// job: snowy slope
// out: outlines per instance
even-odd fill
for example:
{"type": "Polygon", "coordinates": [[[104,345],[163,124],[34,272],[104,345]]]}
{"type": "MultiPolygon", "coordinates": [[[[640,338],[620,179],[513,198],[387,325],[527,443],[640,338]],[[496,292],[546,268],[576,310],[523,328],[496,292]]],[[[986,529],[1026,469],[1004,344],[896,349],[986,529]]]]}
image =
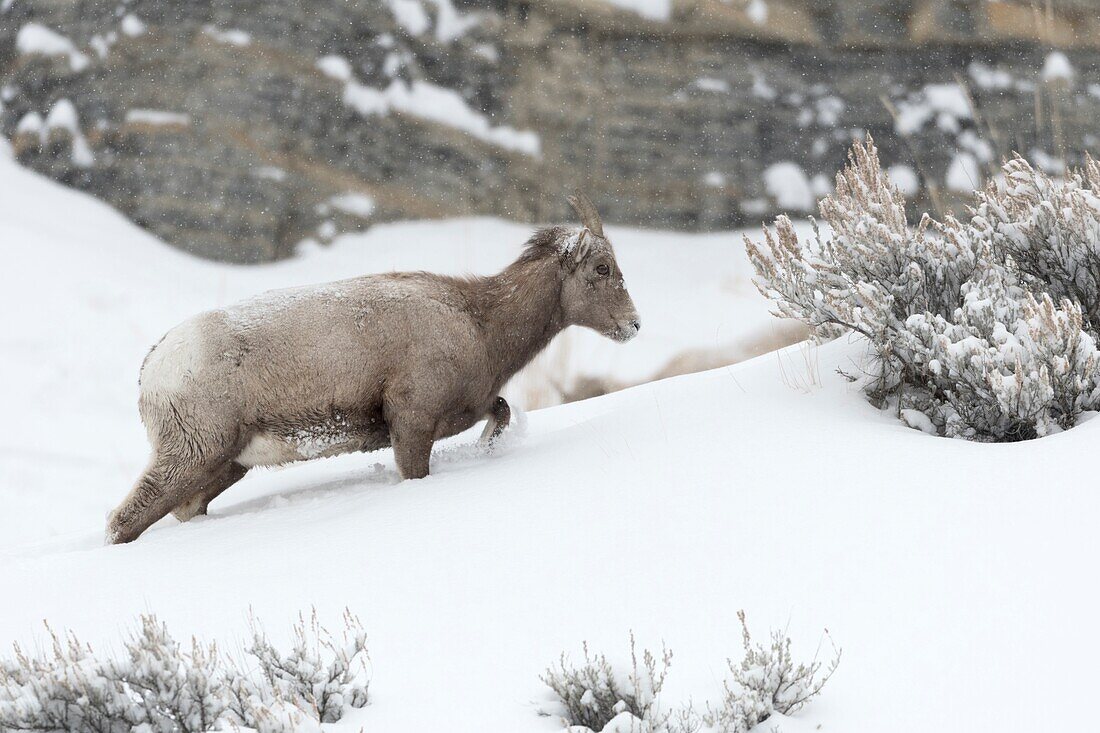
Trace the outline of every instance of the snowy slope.
{"type": "MultiPolygon", "coordinates": [[[[0,240],[4,253],[0,308],[6,315],[0,334],[0,404],[19,419],[0,422],[0,502],[15,516],[33,516],[33,521],[0,521],[0,547],[86,526],[88,516],[100,519],[120,499],[146,461],[146,441],[136,411],[138,366],[151,345],[169,328],[194,313],[275,288],[340,279],[374,271],[426,269],[456,274],[496,272],[517,256],[531,228],[490,218],[377,226],[365,234],[340,238],[330,247],[307,246],[301,257],[277,264],[243,267],[201,261],[165,246],[104,205],[18,168],[0,149],[0,240]],[[38,511],[47,500],[51,511],[38,511]]],[[[521,407],[560,401],[554,386],[580,375],[593,375],[619,382],[644,381],[684,349],[709,348],[734,357],[776,326],[748,279],[749,265],[736,235],[675,236],[660,233],[609,228],[645,329],[627,348],[590,332],[571,328],[509,389],[508,398],[521,407]]]]}
{"type": "MultiPolygon", "coordinates": [[[[858,372],[861,344],[840,342],[815,350],[796,347],[729,368],[653,383],[596,399],[530,413],[527,430],[493,458],[476,455],[466,435],[437,452],[429,479],[399,483],[388,451],[256,473],[215,502],[210,518],[180,526],[167,519],[131,546],[100,547],[103,510],[123,493],[145,456],[133,405],[133,372],[152,323],[170,323],[206,298],[213,304],[253,284],[297,276],[296,264],[246,271],[203,265],[158,247],[93,203],[7,169],[0,204],[0,241],[30,243],[13,278],[5,278],[4,375],[3,474],[0,640],[38,640],[42,618],[103,646],[144,611],[154,611],[177,633],[232,639],[243,636],[249,606],[278,638],[282,621],[313,605],[330,621],[347,605],[359,614],[371,636],[372,702],[333,729],[379,731],[555,731],[559,722],[535,714],[546,698],[536,675],[564,649],[578,654],[581,641],[620,656],[631,628],[644,646],[669,645],[676,654],[664,702],[717,700],[728,655],[738,655],[741,634],[734,613],[742,607],[760,636],[771,626],[787,627],[798,652],[813,653],[825,625],[844,650],[844,661],[822,697],[782,729],[849,732],[1092,731],[1100,594],[1092,580],[1100,495],[1089,478],[1100,421],[1026,445],[982,445],[931,438],[873,410],[836,370],[858,372]],[[209,266],[201,290],[185,284],[209,266]]],[[[313,256],[363,260],[366,251],[336,250],[313,256]]],[[[650,287],[623,262],[636,293],[650,287]]],[[[419,224],[390,230],[414,238],[419,224]]],[[[496,223],[466,222],[475,234],[496,223]]]]}

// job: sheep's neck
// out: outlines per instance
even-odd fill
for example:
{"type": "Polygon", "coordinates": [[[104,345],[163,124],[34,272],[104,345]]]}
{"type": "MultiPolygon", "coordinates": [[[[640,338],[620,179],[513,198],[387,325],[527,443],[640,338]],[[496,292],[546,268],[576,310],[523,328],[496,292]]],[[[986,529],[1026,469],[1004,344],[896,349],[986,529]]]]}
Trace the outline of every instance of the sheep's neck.
{"type": "Polygon", "coordinates": [[[567,325],[564,321],[561,306],[562,279],[560,266],[557,261],[549,258],[541,261],[515,263],[498,275],[486,279],[482,312],[482,322],[485,329],[490,367],[496,378],[496,390],[534,358],[567,325]]]}

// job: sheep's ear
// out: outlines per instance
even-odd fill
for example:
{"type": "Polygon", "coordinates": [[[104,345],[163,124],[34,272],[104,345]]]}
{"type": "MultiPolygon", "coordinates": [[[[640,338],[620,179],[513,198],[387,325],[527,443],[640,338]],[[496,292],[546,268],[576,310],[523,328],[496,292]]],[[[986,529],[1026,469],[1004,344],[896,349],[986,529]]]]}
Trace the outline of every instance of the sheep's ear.
{"type": "Polygon", "coordinates": [[[587,256],[591,249],[590,245],[591,233],[588,228],[584,228],[578,235],[578,240],[572,252],[572,259],[574,266],[579,266],[587,256]]]}

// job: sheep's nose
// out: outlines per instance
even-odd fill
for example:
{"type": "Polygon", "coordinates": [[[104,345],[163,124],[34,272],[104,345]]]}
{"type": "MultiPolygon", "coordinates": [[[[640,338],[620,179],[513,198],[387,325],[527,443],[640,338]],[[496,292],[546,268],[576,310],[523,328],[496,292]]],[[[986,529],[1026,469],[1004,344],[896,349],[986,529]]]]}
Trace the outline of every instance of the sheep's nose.
{"type": "Polygon", "coordinates": [[[641,331],[640,330],[640,321],[636,319],[630,322],[634,329],[636,333],[641,331]]]}

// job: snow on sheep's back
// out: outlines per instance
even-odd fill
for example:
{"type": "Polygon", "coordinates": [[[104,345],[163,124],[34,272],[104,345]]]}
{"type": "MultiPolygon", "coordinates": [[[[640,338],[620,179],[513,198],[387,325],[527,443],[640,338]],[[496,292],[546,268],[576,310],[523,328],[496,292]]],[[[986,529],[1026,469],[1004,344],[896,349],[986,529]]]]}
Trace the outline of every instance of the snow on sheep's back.
{"type": "MultiPolygon", "coordinates": [[[[131,545],[104,548],[84,512],[82,533],[10,549],[0,557],[0,640],[42,640],[41,618],[104,648],[141,612],[154,611],[181,638],[193,633],[230,642],[244,632],[249,607],[281,643],[294,613],[313,606],[330,621],[347,605],[371,632],[372,705],[348,715],[334,730],[419,731],[554,731],[559,723],[535,714],[546,695],[536,675],[564,649],[579,654],[581,641],[621,659],[631,628],[642,646],[669,645],[676,653],[664,703],[719,698],[726,656],[740,656],[739,607],[760,636],[768,626],[786,627],[803,657],[812,655],[825,625],[844,650],[843,664],[823,694],[795,720],[838,733],[1086,729],[1100,605],[1092,574],[1100,495],[1085,477],[1100,423],[1023,445],[980,445],[927,437],[872,409],[836,370],[858,371],[863,345],[838,341],[806,355],[801,346],[725,369],[653,383],[601,398],[531,413],[525,436],[491,458],[468,452],[469,435],[440,450],[429,479],[397,483],[389,457],[355,456],[255,474],[220,500],[210,518],[180,526],[165,521],[131,545]]],[[[4,306],[21,307],[72,348],[69,364],[46,363],[60,354],[28,329],[3,334],[25,377],[29,361],[51,372],[31,387],[47,390],[58,380],[87,380],[108,393],[80,403],[78,414],[23,415],[3,428],[4,451],[28,456],[4,482],[5,531],[80,499],[92,451],[113,451],[127,470],[142,448],[140,431],[103,407],[114,422],[96,423],[97,407],[127,394],[93,362],[103,348],[121,348],[132,361],[155,335],[94,327],[101,311],[115,319],[128,308],[110,299],[52,311],[26,279],[43,275],[27,269],[13,283],[4,306]],[[52,453],[21,433],[60,426],[52,453]],[[68,482],[65,490],[36,499],[46,480],[68,482]],[[98,347],[91,336],[119,341],[98,347]]],[[[117,299],[157,298],[147,306],[168,318],[172,277],[205,276],[211,302],[225,297],[224,270],[162,251],[146,256],[137,250],[156,243],[114,242],[110,220],[101,210],[86,253],[74,250],[56,265],[76,290],[120,267],[137,282],[117,299]]],[[[53,246],[51,213],[0,209],[4,237],[33,234],[45,249],[53,246]]],[[[33,411],[33,399],[6,385],[22,410],[33,411]]]]}

